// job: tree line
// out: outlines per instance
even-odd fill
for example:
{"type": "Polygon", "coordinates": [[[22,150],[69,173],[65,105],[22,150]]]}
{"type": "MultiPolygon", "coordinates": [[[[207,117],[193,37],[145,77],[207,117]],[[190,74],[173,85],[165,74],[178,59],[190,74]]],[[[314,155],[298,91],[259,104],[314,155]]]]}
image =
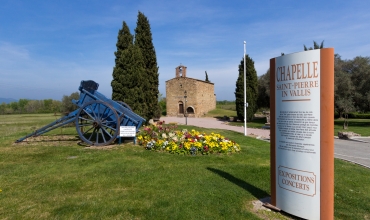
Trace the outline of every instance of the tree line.
{"type": "Polygon", "coordinates": [[[50,99],[38,100],[20,99],[16,102],[11,102],[7,104],[3,102],[0,105],[0,114],[21,114],[44,113],[68,113],[77,109],[77,107],[72,102],[73,99],[78,100],[79,98],[79,92],[75,92],[68,96],[66,95],[63,96],[62,101],[50,99]]]}
{"type": "MultiPolygon", "coordinates": [[[[334,107],[336,116],[345,117],[350,113],[354,117],[370,117],[370,115],[358,115],[358,113],[370,113],[370,57],[366,57],[358,56],[352,59],[342,59],[339,54],[335,54],[334,57],[334,107]]],[[[246,62],[246,76],[247,86],[246,90],[248,107],[247,110],[247,120],[252,120],[254,115],[259,108],[261,111],[270,109],[270,69],[267,70],[265,74],[257,77],[254,65],[254,61],[246,54],[239,64],[239,75],[236,83],[235,96],[235,103],[238,120],[244,120],[244,58],[246,62]]],[[[313,47],[308,48],[303,44],[304,51],[320,49],[324,48],[324,41],[319,44],[313,40],[313,47]]],[[[284,57],[284,52],[280,54],[284,57]]]]}
{"type": "MultiPolygon", "coordinates": [[[[335,87],[334,96],[334,105],[337,115],[341,117],[351,112],[364,113],[370,113],[370,57],[366,57],[358,56],[352,59],[342,59],[339,54],[335,54],[334,59],[334,89],[335,87]]],[[[257,105],[259,109],[270,109],[270,69],[266,73],[258,77],[258,92],[257,105]]]]}

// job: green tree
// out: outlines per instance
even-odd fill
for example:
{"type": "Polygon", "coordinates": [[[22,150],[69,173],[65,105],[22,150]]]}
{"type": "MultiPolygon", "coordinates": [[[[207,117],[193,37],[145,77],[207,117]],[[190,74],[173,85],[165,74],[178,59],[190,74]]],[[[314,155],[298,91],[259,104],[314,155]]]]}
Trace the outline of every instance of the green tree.
{"type": "Polygon", "coordinates": [[[205,80],[206,82],[210,82],[208,78],[208,75],[206,70],[205,73],[205,78],[206,76],[205,80]]]}
{"type": "Polygon", "coordinates": [[[319,47],[319,44],[315,41],[313,41],[314,45],[313,49],[312,47],[308,48],[307,48],[305,44],[304,46],[304,51],[316,49],[320,49],[324,48],[324,40],[323,40],[320,45],[319,47]]]}
{"type": "Polygon", "coordinates": [[[57,100],[52,100],[51,108],[51,112],[53,113],[57,113],[61,112],[61,110],[62,102],[57,100]]]}
{"type": "Polygon", "coordinates": [[[6,108],[7,108],[7,104],[4,102],[3,101],[0,105],[0,114],[5,114],[6,108]]]}
{"type": "Polygon", "coordinates": [[[342,60],[340,56],[337,54],[335,54],[334,61],[334,70],[335,74],[334,79],[334,89],[335,87],[334,96],[334,102],[335,110],[339,113],[340,117],[344,117],[344,114],[347,114],[352,111],[355,110],[354,105],[353,97],[354,93],[354,87],[352,83],[350,74],[346,73],[343,69],[346,62],[346,61],[342,60]]]}
{"type": "Polygon", "coordinates": [[[26,108],[27,113],[37,113],[41,112],[41,111],[43,107],[43,101],[37,100],[30,100],[27,104],[25,108],[26,108]]]}
{"type": "Polygon", "coordinates": [[[12,110],[13,113],[19,113],[19,106],[18,102],[10,102],[9,105],[12,110]]]}
{"type": "MultiPolygon", "coordinates": [[[[119,75],[122,87],[117,94],[116,98],[113,97],[113,99],[123,101],[131,107],[133,111],[143,117],[147,120],[151,118],[146,117],[148,114],[148,108],[146,104],[146,97],[144,92],[147,87],[147,82],[145,79],[146,76],[142,54],[139,48],[135,45],[130,45],[126,50],[122,51],[121,56],[117,64],[119,68],[119,75]]],[[[111,86],[114,86],[113,81],[111,86]]]]}
{"type": "Polygon", "coordinates": [[[266,108],[270,108],[270,69],[268,69],[266,73],[258,77],[258,88],[257,105],[257,109],[266,108]]]}
{"type": "Polygon", "coordinates": [[[79,108],[71,101],[74,100],[79,100],[79,92],[75,92],[70,95],[71,96],[64,95],[62,99],[62,104],[61,109],[62,113],[64,113],[66,114],[71,112],[79,108]]]}
{"type": "Polygon", "coordinates": [[[114,52],[116,58],[115,59],[115,66],[113,69],[113,78],[111,83],[112,89],[112,99],[118,101],[122,101],[124,100],[124,96],[122,93],[124,89],[123,87],[127,80],[123,70],[122,68],[125,68],[119,60],[121,60],[122,54],[123,52],[133,45],[133,37],[130,32],[129,28],[126,23],[127,22],[123,22],[122,29],[119,30],[117,40],[116,46],[117,50],[118,51],[114,52]]]}
{"type": "MultiPolygon", "coordinates": [[[[145,116],[142,116],[148,119],[153,118],[155,114],[160,108],[158,102],[158,98],[159,92],[158,88],[159,84],[159,76],[155,49],[152,40],[152,35],[150,26],[149,21],[145,15],[139,11],[138,13],[137,26],[135,30],[135,40],[134,44],[139,47],[143,57],[145,72],[145,77],[142,78],[142,82],[146,87],[141,91],[146,94],[144,95],[147,108],[147,112],[145,116]]],[[[136,84],[138,82],[132,82],[136,84]]]]}
{"type": "Polygon", "coordinates": [[[364,57],[358,56],[351,60],[346,60],[342,66],[341,70],[345,72],[350,75],[352,83],[354,86],[353,99],[356,110],[362,112],[370,112],[370,102],[369,98],[370,94],[370,57],[364,57]]]}
{"type": "Polygon", "coordinates": [[[239,74],[238,78],[236,82],[235,96],[236,100],[235,100],[237,115],[238,119],[244,121],[244,58],[246,61],[246,90],[248,107],[247,110],[247,120],[250,121],[253,119],[254,115],[257,110],[257,101],[258,87],[257,74],[254,65],[254,61],[247,54],[241,61],[239,65],[239,74]]]}
{"type": "Polygon", "coordinates": [[[52,106],[53,100],[51,99],[46,99],[42,101],[44,102],[43,103],[44,107],[42,111],[43,112],[48,113],[52,112],[52,106]]]}
{"type": "Polygon", "coordinates": [[[161,94],[159,94],[158,100],[161,111],[161,115],[166,115],[166,97],[162,97],[164,96],[161,94]]]}
{"type": "Polygon", "coordinates": [[[25,113],[26,111],[25,106],[26,108],[27,103],[31,100],[25,99],[19,99],[18,102],[19,108],[21,113],[25,113]]]}

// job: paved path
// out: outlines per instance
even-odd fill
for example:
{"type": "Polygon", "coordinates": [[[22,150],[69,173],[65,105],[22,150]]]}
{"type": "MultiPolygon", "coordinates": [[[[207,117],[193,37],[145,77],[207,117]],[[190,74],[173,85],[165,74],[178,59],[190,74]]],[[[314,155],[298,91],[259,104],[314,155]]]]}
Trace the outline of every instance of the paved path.
{"type": "MultiPolygon", "coordinates": [[[[244,133],[244,127],[240,126],[233,126],[227,125],[225,121],[219,120],[215,118],[187,118],[187,123],[189,125],[206,128],[216,128],[220,129],[236,131],[237,132],[244,133]]],[[[254,136],[265,139],[269,139],[270,135],[270,130],[268,129],[262,129],[248,128],[248,123],[247,125],[247,135],[250,136],[254,136]]],[[[184,124],[186,123],[186,119],[185,118],[173,117],[161,117],[160,121],[165,121],[165,123],[168,123],[175,122],[179,124],[184,124]]]]}
{"type": "Polygon", "coordinates": [[[341,159],[345,160],[370,168],[370,140],[369,136],[364,138],[358,138],[351,140],[349,140],[335,139],[335,151],[334,156],[341,159]]]}
{"type": "MultiPolygon", "coordinates": [[[[360,138],[356,138],[358,141],[352,140],[347,140],[335,139],[335,151],[334,155],[336,159],[337,158],[345,160],[361,165],[365,167],[370,168],[370,137],[364,137],[360,138]]],[[[215,128],[234,131],[244,133],[244,127],[233,126],[227,125],[225,121],[222,121],[215,118],[187,118],[187,124],[199,127],[210,128],[215,128]]],[[[263,139],[270,139],[270,130],[266,129],[262,129],[248,128],[247,124],[247,132],[248,136],[252,136],[263,139]]],[[[186,124],[186,118],[170,117],[161,117],[161,120],[167,123],[175,122],[179,124],[186,124]]]]}

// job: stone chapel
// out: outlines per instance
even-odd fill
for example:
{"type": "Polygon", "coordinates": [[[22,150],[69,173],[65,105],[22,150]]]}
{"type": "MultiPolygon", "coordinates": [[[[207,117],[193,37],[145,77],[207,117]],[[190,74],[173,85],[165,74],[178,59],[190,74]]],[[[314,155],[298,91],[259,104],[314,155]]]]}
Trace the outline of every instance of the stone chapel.
{"type": "Polygon", "coordinates": [[[200,117],[206,114],[207,112],[216,108],[216,94],[214,94],[214,83],[187,77],[186,75],[187,71],[187,67],[181,65],[175,68],[176,75],[175,78],[166,81],[166,108],[167,116],[184,117],[184,116],[191,117],[200,117]]]}

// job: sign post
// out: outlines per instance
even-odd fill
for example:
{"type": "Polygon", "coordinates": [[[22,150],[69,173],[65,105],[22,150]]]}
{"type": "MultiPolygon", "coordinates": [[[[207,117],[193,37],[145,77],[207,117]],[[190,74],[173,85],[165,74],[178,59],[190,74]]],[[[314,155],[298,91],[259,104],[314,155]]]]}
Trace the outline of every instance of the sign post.
{"type": "Polygon", "coordinates": [[[136,127],[134,126],[120,126],[119,144],[121,144],[121,137],[134,137],[134,144],[136,144],[136,127]]]}
{"type": "Polygon", "coordinates": [[[333,136],[334,124],[334,48],[328,48],[317,50],[312,50],[281,56],[270,60],[270,108],[270,131],[271,165],[271,204],[288,213],[307,219],[334,219],[334,140],[333,136]]]}

